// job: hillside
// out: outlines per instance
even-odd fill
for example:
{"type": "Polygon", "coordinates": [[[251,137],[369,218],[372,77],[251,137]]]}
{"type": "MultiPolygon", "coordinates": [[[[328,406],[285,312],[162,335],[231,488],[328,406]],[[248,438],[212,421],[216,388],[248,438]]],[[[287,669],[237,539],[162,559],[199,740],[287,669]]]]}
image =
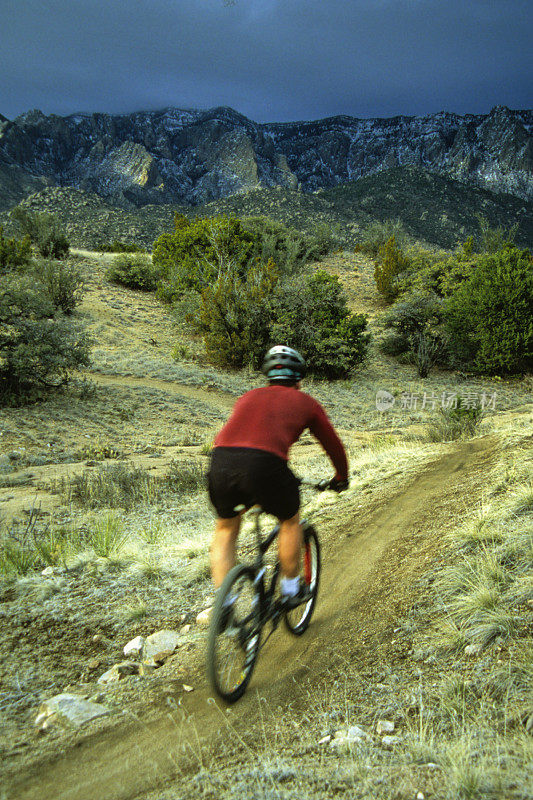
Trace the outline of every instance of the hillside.
{"type": "Polygon", "coordinates": [[[127,115],[81,114],[62,117],[33,110],[0,124],[0,210],[23,200],[42,181],[52,186],[69,187],[97,194],[111,204],[127,209],[149,204],[175,204],[196,205],[254,189],[273,187],[310,192],[343,184],[394,167],[412,166],[492,191],[510,193],[525,200],[533,198],[533,112],[496,107],[487,115],[459,115],[443,112],[423,117],[400,116],[388,119],[359,119],[342,116],[307,122],[259,124],[228,107],[206,110],[168,108],[152,112],[139,112],[127,115]]]}
{"type": "MultiPolygon", "coordinates": [[[[191,800],[195,798],[285,800],[328,800],[334,794],[368,800],[487,798],[525,799],[529,792],[533,719],[531,688],[531,433],[532,427],[531,378],[503,381],[434,370],[426,380],[416,378],[414,369],[374,351],[352,379],[335,382],[308,380],[304,387],[325,406],[349,450],[351,487],[342,496],[304,494],[305,508],[319,531],[323,550],[322,582],[315,616],[307,635],[294,640],[280,627],[263,649],[248,694],[230,711],[214,702],[205,678],[205,631],[196,616],[214,600],[207,565],[213,519],[205,498],[204,473],[211,441],[239,394],[262,381],[257,373],[219,371],[206,364],[201,342],[186,335],[153,296],[111,285],[104,279],[109,256],[79,250],[69,257],[86,273],[87,293],[73,317],[87,326],[95,340],[91,367],[67,387],[30,406],[0,409],[0,478],[1,538],[29,554],[39,544],[39,561],[0,573],[0,629],[1,779],[6,798],[22,800],[191,800]],[[473,439],[431,442],[430,430],[439,413],[421,404],[397,404],[386,413],[376,409],[376,392],[382,388],[399,397],[441,396],[444,391],[477,398],[484,392],[496,398],[473,439]],[[120,679],[98,682],[105,672],[124,661],[123,648],[130,639],[167,629],[177,632],[177,648],[141,669],[135,658],[120,679]],[[94,702],[102,715],[75,727],[60,713],[36,718],[44,702],[63,692],[94,702]]],[[[372,330],[377,330],[382,307],[372,279],[373,262],[349,251],[329,256],[320,266],[340,276],[352,308],[369,313],[372,330]]],[[[316,480],[330,474],[330,463],[312,437],[306,434],[290,454],[297,473],[316,480]]],[[[249,559],[251,548],[245,534],[240,557],[249,559]]]]}
{"type": "MultiPolygon", "coordinates": [[[[533,202],[476,188],[459,181],[411,167],[397,167],[330,189],[308,194],[278,187],[253,190],[194,207],[169,205],[148,205],[126,211],[109,204],[96,195],[69,188],[48,188],[29,197],[22,205],[32,210],[57,214],[65,226],[72,245],[77,247],[96,248],[115,239],[140,244],[150,249],[157,235],[172,229],[174,213],[178,212],[190,216],[208,216],[218,214],[241,216],[267,216],[302,230],[311,231],[318,226],[329,228],[341,244],[353,247],[364,227],[375,220],[400,219],[412,238],[440,247],[451,248],[471,235],[476,236],[479,231],[478,214],[484,216],[492,227],[508,229],[518,222],[517,243],[525,247],[533,247],[533,202]]],[[[0,220],[7,232],[16,232],[7,212],[2,212],[0,220]]]]}

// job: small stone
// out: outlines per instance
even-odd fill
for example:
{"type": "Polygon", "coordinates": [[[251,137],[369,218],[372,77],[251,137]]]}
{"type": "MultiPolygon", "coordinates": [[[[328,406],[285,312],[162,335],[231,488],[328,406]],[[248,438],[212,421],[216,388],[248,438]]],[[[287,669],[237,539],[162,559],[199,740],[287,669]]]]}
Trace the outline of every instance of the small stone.
{"type": "Polygon", "coordinates": [[[101,664],[101,659],[97,658],[93,658],[88,662],[87,669],[90,671],[96,670],[101,664]]]}
{"type": "Polygon", "coordinates": [[[163,629],[147,637],[144,643],[142,650],[143,661],[147,661],[155,655],[164,651],[168,651],[173,652],[182,640],[181,636],[177,631],[163,629]]]}
{"type": "Polygon", "coordinates": [[[400,737],[398,736],[384,735],[381,741],[384,747],[391,748],[398,744],[400,741],[400,737]]]}
{"type": "Polygon", "coordinates": [[[165,663],[173,654],[175,650],[164,650],[152,656],[153,662],[157,665],[161,665],[165,663]]]}
{"type": "Polygon", "coordinates": [[[182,634],[186,634],[189,633],[191,629],[191,625],[190,624],[186,624],[180,629],[180,633],[182,634]]]}
{"type": "Polygon", "coordinates": [[[44,577],[49,577],[54,575],[54,568],[51,566],[47,566],[46,568],[42,570],[41,575],[44,577]]]}
{"type": "Polygon", "coordinates": [[[425,795],[421,792],[419,791],[416,796],[416,800],[425,800],[425,795]]]}
{"type": "Polygon", "coordinates": [[[377,733],[380,735],[393,733],[395,729],[395,725],[394,722],[387,720],[378,720],[376,727],[377,733]]]}
{"type": "Polygon", "coordinates": [[[102,643],[104,640],[104,636],[101,634],[95,634],[94,636],[93,634],[92,641],[95,643],[102,643]]]}
{"type": "Polygon", "coordinates": [[[348,730],[346,734],[346,738],[351,741],[360,740],[364,740],[369,738],[367,733],[363,729],[358,726],[351,726],[348,730]]]}
{"type": "Polygon", "coordinates": [[[426,767],[433,770],[439,768],[439,765],[433,762],[429,762],[425,764],[426,767]]]}
{"type": "Polygon", "coordinates": [[[184,684],[182,685],[185,692],[189,693],[193,691],[194,691],[194,687],[191,686],[186,684],[184,684]]]}
{"type": "Polygon", "coordinates": [[[43,703],[40,708],[39,713],[35,721],[36,726],[43,730],[47,730],[53,723],[65,721],[77,727],[92,719],[109,713],[109,709],[104,706],[84,699],[72,694],[64,693],[55,696],[43,703]]]}
{"type": "Polygon", "coordinates": [[[322,745],[327,744],[332,740],[332,736],[329,734],[320,739],[318,742],[319,745],[322,745]]]}
{"type": "Polygon", "coordinates": [[[97,681],[100,684],[105,684],[117,682],[129,675],[138,674],[139,670],[139,664],[135,662],[129,661],[127,662],[123,662],[115,665],[104,673],[97,681]]]}
{"type": "Polygon", "coordinates": [[[142,651],[144,643],[144,637],[139,635],[133,639],[128,642],[124,647],[123,652],[125,656],[135,657],[140,655],[142,651]]]}
{"type": "Polygon", "coordinates": [[[474,656],[480,654],[482,650],[482,645],[478,644],[470,644],[465,647],[464,650],[465,655],[472,656],[474,656]]]}
{"type": "Polygon", "coordinates": [[[212,606],[202,611],[197,615],[196,619],[196,623],[201,626],[208,626],[210,621],[211,611],[212,613],[212,606]]]}
{"type": "Polygon", "coordinates": [[[142,662],[139,666],[139,675],[145,677],[153,674],[157,666],[142,662]]]}

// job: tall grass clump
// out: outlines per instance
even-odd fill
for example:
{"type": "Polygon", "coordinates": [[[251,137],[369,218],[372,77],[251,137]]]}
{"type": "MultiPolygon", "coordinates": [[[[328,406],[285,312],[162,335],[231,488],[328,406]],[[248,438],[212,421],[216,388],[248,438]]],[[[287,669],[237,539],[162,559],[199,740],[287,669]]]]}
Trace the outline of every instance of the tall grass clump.
{"type": "MultiPolygon", "coordinates": [[[[437,586],[452,623],[462,634],[462,640],[485,647],[497,639],[507,641],[523,628],[528,611],[528,601],[533,597],[533,509],[516,501],[525,495],[509,486],[507,492],[485,503],[481,513],[477,512],[458,529],[450,533],[449,540],[459,553],[455,561],[441,572],[437,586]]],[[[526,498],[530,487],[525,485],[526,498]]]]}
{"type": "Polygon", "coordinates": [[[464,438],[468,438],[474,435],[478,429],[483,417],[483,412],[481,408],[468,406],[459,398],[456,406],[449,408],[439,408],[438,416],[430,425],[428,431],[428,439],[432,442],[446,442],[464,438]]]}
{"type": "Polygon", "coordinates": [[[87,543],[94,551],[97,556],[104,558],[108,558],[119,555],[127,540],[128,536],[125,530],[123,520],[111,513],[104,516],[96,521],[87,534],[87,543]]]}
{"type": "Polygon", "coordinates": [[[95,469],[89,469],[58,484],[56,488],[68,502],[72,501],[85,508],[95,509],[105,507],[129,510],[137,506],[159,502],[170,494],[186,495],[203,488],[205,481],[203,467],[199,463],[172,461],[166,474],[161,476],[153,476],[145,468],[126,463],[98,465],[95,469]]]}

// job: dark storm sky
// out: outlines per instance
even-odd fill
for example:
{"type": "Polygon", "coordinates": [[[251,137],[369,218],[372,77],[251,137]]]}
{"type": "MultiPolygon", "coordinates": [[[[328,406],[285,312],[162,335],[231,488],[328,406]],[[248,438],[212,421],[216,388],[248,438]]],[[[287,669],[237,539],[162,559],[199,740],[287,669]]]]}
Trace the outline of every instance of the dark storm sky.
{"type": "Polygon", "coordinates": [[[67,114],[82,111],[127,112],[165,107],[204,108],[227,104],[258,122],[314,119],[341,113],[359,117],[426,114],[446,110],[462,113],[487,113],[495,104],[518,108],[533,108],[533,2],[529,0],[237,0],[231,7],[217,0],[0,0],[0,113],[11,119],[32,107],[47,113],[67,114]]]}

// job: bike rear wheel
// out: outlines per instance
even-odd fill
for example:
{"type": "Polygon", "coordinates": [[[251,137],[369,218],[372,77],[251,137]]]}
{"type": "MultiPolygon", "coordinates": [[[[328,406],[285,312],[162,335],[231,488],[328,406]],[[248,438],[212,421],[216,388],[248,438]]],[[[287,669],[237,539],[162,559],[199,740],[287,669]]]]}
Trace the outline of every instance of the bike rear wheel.
{"type": "Polygon", "coordinates": [[[315,529],[309,525],[303,532],[304,543],[303,552],[303,565],[300,575],[302,581],[308,589],[311,595],[309,600],[286,613],[284,619],[287,629],[294,635],[302,635],[309,625],[315,606],[319,585],[321,565],[319,540],[315,529]]]}
{"type": "Polygon", "coordinates": [[[244,693],[252,675],[260,646],[261,634],[261,607],[260,596],[254,583],[255,571],[250,567],[243,565],[236,565],[227,575],[218,591],[210,622],[207,645],[207,670],[209,681],[218,695],[229,704],[237,701],[244,693]]]}

